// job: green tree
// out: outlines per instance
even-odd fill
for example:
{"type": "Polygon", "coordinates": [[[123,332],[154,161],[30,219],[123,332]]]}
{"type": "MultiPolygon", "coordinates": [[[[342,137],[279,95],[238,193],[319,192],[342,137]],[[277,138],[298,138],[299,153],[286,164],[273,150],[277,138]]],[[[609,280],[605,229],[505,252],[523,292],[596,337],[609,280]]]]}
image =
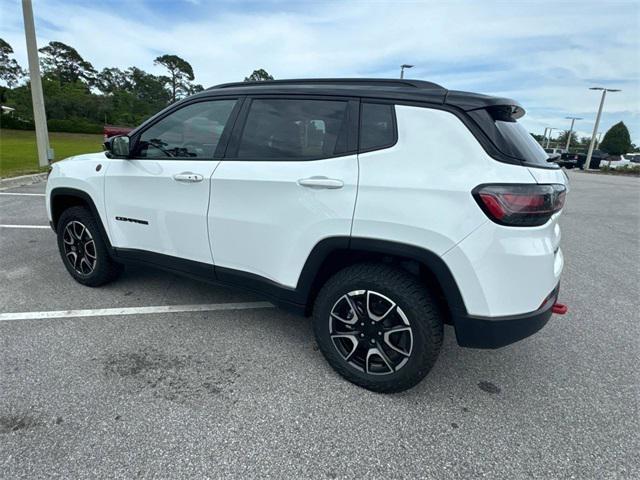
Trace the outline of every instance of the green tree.
{"type": "Polygon", "coordinates": [[[605,134],[600,145],[600,149],[612,155],[622,155],[631,151],[632,147],[629,131],[622,121],[621,121],[610,128],[605,134]]]}
{"type": "Polygon", "coordinates": [[[265,81],[274,80],[274,77],[269,74],[266,70],[262,69],[258,69],[253,71],[249,76],[244,78],[244,82],[252,82],[265,81]]]}
{"type": "Polygon", "coordinates": [[[172,102],[183,96],[189,95],[193,86],[191,82],[195,79],[192,67],[187,61],[175,55],[170,55],[166,54],[156,58],[153,65],[163,65],[169,72],[169,77],[162,77],[166,82],[170,89],[172,102]]]}
{"type": "Polygon", "coordinates": [[[61,42],[53,41],[46,46],[39,49],[39,52],[43,54],[41,61],[45,76],[57,79],[60,84],[69,83],[80,81],[88,85],[93,85],[95,81],[96,71],[90,62],[84,60],[80,54],[72,47],[61,42]]]}
{"type": "Polygon", "coordinates": [[[195,84],[191,86],[189,94],[195,94],[204,91],[204,87],[200,84],[195,84]]]}
{"type": "Polygon", "coordinates": [[[104,68],[96,77],[96,85],[101,92],[105,94],[112,94],[117,91],[122,90],[131,90],[131,85],[129,79],[126,73],[117,68],[104,68]]]}
{"type": "MultiPolygon", "coordinates": [[[[569,134],[569,130],[566,130],[561,132],[555,141],[559,148],[564,149],[566,145],[569,134]]],[[[570,148],[578,146],[580,142],[576,133],[577,132],[571,132],[570,148]]]]}
{"type": "Polygon", "coordinates": [[[543,145],[543,135],[541,135],[533,133],[530,132],[530,134],[542,147],[543,145]]]}
{"type": "Polygon", "coordinates": [[[0,39],[0,81],[3,81],[10,89],[16,86],[25,73],[16,60],[10,57],[12,56],[14,52],[10,44],[1,38],[0,39]]]}

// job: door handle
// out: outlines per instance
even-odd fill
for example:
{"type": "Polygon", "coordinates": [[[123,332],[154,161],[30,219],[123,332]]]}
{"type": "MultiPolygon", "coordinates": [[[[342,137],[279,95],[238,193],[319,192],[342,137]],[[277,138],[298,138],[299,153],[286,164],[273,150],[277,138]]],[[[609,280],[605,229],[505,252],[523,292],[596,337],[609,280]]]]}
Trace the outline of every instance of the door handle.
{"type": "Polygon", "coordinates": [[[344,181],[337,179],[332,179],[327,177],[319,176],[313,176],[315,177],[304,178],[298,180],[298,184],[305,187],[321,189],[338,189],[344,187],[344,181]]]}
{"type": "Polygon", "coordinates": [[[173,175],[173,180],[184,183],[194,183],[201,182],[204,178],[202,175],[191,172],[184,172],[177,174],[173,175]]]}

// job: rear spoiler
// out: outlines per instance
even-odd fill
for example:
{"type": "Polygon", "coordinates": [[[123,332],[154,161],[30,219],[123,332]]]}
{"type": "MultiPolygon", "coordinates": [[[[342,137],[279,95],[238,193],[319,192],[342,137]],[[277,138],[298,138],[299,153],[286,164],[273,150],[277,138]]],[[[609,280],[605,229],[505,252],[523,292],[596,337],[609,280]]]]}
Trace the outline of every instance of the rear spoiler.
{"type": "Polygon", "coordinates": [[[516,101],[512,99],[501,97],[496,97],[480,94],[449,90],[445,96],[444,103],[450,105],[460,108],[467,112],[476,110],[485,109],[489,111],[494,119],[513,121],[518,119],[525,115],[525,109],[516,101]]]}

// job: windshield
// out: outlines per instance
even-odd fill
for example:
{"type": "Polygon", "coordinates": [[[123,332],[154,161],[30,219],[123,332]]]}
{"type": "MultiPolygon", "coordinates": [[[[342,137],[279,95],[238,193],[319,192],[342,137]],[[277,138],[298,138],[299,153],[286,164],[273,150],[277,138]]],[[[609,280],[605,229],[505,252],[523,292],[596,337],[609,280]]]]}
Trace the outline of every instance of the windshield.
{"type": "Polygon", "coordinates": [[[515,121],[508,121],[496,120],[495,123],[497,129],[505,144],[507,144],[513,155],[529,163],[545,164],[546,166],[549,155],[539,144],[533,137],[522,125],[515,121]]]}

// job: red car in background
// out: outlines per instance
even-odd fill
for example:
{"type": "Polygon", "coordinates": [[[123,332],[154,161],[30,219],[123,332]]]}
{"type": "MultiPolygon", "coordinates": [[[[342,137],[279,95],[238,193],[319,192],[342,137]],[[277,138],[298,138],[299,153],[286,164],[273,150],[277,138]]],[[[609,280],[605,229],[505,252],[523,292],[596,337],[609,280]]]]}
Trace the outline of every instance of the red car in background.
{"type": "Polygon", "coordinates": [[[118,135],[125,135],[134,129],[131,127],[127,127],[110,125],[106,125],[103,127],[103,131],[104,141],[105,141],[109,138],[118,135]]]}

